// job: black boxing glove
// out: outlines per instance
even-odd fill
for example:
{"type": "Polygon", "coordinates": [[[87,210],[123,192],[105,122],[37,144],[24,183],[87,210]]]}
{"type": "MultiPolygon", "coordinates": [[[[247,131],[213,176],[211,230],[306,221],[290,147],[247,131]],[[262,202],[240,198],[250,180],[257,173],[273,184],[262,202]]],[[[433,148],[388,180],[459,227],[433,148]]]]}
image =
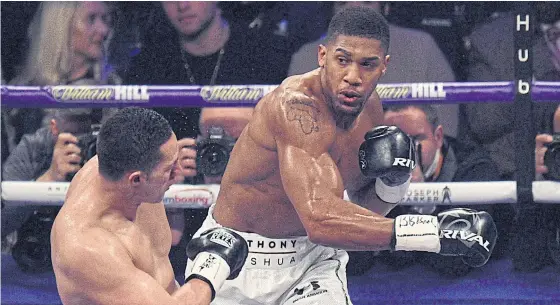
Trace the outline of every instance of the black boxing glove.
{"type": "Polygon", "coordinates": [[[381,200],[391,203],[398,203],[405,195],[410,183],[411,173],[415,166],[416,160],[415,146],[413,140],[405,133],[395,126],[379,126],[366,133],[365,140],[361,145],[359,151],[359,160],[361,172],[366,176],[376,178],[375,188],[377,194],[381,200]]]}
{"type": "Polygon", "coordinates": [[[470,209],[456,208],[439,213],[438,217],[440,229],[440,238],[441,248],[439,253],[443,255],[454,256],[461,256],[464,263],[473,267],[479,267],[484,265],[488,261],[496,243],[498,233],[496,226],[492,218],[487,212],[481,211],[477,211],[470,209]]]}
{"type": "Polygon", "coordinates": [[[400,215],[395,218],[394,233],[391,248],[398,251],[422,251],[433,252],[448,256],[460,256],[465,264],[474,267],[483,266],[488,261],[496,243],[497,231],[495,224],[492,218],[487,212],[461,208],[455,208],[440,213],[436,216],[426,215],[400,215]]]}
{"type": "Polygon", "coordinates": [[[191,240],[187,246],[187,255],[193,262],[193,266],[190,272],[185,275],[185,283],[193,278],[201,279],[211,285],[212,295],[213,300],[216,292],[222,286],[226,279],[230,280],[236,278],[241,270],[248,256],[248,246],[244,238],[235,232],[225,228],[220,227],[207,230],[198,237],[191,240]]]}

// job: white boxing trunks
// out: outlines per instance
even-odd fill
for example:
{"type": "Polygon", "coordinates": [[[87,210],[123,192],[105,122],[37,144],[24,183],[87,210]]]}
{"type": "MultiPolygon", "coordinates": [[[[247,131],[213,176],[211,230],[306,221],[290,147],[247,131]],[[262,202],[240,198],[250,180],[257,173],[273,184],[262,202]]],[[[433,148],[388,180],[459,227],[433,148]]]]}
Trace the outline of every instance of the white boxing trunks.
{"type": "MultiPolygon", "coordinates": [[[[346,251],[323,246],[311,243],[307,237],[300,237],[281,239],[273,239],[264,237],[258,234],[235,231],[246,239],[249,247],[249,254],[245,264],[238,277],[233,280],[227,280],[217,294],[212,304],[217,305],[235,304],[250,305],[282,305],[286,304],[307,305],[315,304],[344,305],[352,304],[348,295],[346,273],[346,265],[348,261],[348,255],[346,251]]],[[[212,214],[214,206],[211,206],[207,217],[199,230],[194,234],[195,238],[208,229],[222,226],[215,221],[212,214]]],[[[192,261],[188,260],[185,274],[188,274],[192,267],[192,261]]]]}

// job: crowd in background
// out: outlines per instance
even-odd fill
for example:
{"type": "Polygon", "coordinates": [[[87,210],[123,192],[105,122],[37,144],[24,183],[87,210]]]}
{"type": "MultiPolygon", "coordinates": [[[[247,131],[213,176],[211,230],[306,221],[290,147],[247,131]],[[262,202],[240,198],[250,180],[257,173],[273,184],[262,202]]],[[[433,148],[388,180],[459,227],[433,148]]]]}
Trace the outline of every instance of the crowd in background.
{"type": "MultiPolygon", "coordinates": [[[[514,79],[514,3],[481,2],[124,2],[2,2],[2,84],[40,86],[47,85],[112,84],[184,85],[280,84],[287,76],[305,73],[317,68],[317,46],[323,42],[328,22],[334,11],[348,5],[365,5],[374,7],[385,15],[390,24],[390,63],[381,83],[477,81],[510,81],[514,79]]],[[[451,105],[410,105],[384,108],[386,124],[398,126],[412,137],[419,147],[419,166],[414,173],[413,182],[499,181],[516,179],[514,105],[479,103],[451,105]]],[[[114,109],[67,109],[2,108],[2,181],[68,181],[91,155],[92,134],[114,109]]],[[[252,108],[222,108],[163,107],[155,109],[169,120],[180,143],[180,171],[176,183],[200,184],[220,183],[220,173],[202,173],[197,166],[197,144],[212,132],[233,143],[251,117],[252,108]]],[[[2,207],[2,249],[13,254],[22,269],[30,272],[48,270],[48,233],[56,207],[2,207]]],[[[543,81],[560,81],[560,4],[553,2],[534,2],[536,15],[533,49],[533,79],[543,81]]],[[[397,268],[421,262],[443,274],[459,276],[471,270],[452,263],[454,259],[415,253],[389,253],[353,252],[348,265],[349,274],[363,274],[377,259],[397,268]]],[[[531,232],[534,243],[525,244],[527,263],[515,264],[519,269],[538,270],[555,259],[547,247],[551,230],[560,230],[558,209],[542,207],[540,222],[531,232]]],[[[186,260],[185,246],[208,212],[203,209],[167,209],[173,236],[172,260],[176,274],[182,274],[186,260]]],[[[557,102],[535,104],[533,116],[535,131],[536,179],[547,179],[548,169],[543,162],[543,156],[554,132],[560,132],[560,109],[557,102]]],[[[500,232],[495,258],[503,257],[511,251],[511,243],[521,234],[515,230],[519,215],[514,205],[498,204],[484,207],[494,217],[500,232]]],[[[403,206],[392,211],[391,216],[407,213],[433,214],[439,212],[439,207],[403,206]]]]}

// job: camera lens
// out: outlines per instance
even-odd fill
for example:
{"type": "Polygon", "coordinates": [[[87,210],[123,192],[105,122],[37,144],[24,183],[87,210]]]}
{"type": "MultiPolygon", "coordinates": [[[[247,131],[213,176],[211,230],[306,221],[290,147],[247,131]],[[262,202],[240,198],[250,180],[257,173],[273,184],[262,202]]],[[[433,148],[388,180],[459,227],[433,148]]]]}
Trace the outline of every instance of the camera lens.
{"type": "Polygon", "coordinates": [[[226,148],[220,145],[212,143],[201,148],[200,152],[197,157],[199,162],[198,163],[200,166],[200,172],[205,175],[210,176],[219,176],[223,174],[226,168],[229,158],[229,152],[226,148]]]}

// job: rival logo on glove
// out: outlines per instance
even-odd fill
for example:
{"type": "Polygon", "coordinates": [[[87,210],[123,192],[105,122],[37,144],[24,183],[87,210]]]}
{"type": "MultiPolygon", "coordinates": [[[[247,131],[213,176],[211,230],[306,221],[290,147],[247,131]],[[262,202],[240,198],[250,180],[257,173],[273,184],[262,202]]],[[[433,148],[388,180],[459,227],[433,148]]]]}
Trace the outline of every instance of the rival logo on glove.
{"type": "Polygon", "coordinates": [[[404,158],[395,158],[393,164],[392,164],[393,166],[397,165],[410,168],[413,169],[415,168],[415,162],[412,160],[404,158]]]}
{"type": "Polygon", "coordinates": [[[210,241],[221,245],[228,248],[232,248],[234,243],[236,239],[233,235],[229,233],[224,230],[215,230],[210,237],[210,241]]]}
{"type": "Polygon", "coordinates": [[[480,246],[482,246],[487,252],[491,252],[490,251],[488,247],[489,245],[489,241],[485,241],[482,236],[476,234],[471,232],[469,233],[463,230],[446,230],[444,229],[440,231],[440,238],[455,239],[459,239],[471,242],[478,242],[480,246]]]}

